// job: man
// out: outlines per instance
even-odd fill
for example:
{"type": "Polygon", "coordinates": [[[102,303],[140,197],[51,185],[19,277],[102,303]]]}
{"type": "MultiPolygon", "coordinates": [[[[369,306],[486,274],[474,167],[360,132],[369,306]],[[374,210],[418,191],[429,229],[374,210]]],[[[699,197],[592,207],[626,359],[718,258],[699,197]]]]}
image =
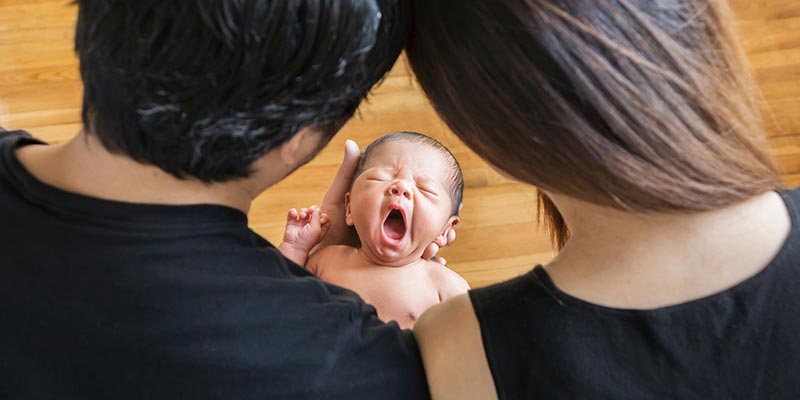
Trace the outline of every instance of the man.
{"type": "MultiPolygon", "coordinates": [[[[378,320],[373,309],[351,292],[322,282],[280,255],[271,244],[248,229],[246,212],[256,196],[312,158],[351,116],[368,91],[393,64],[406,39],[408,6],[406,0],[276,1],[261,0],[141,1],[80,0],[75,42],[84,86],[83,132],[64,145],[46,146],[22,132],[0,133],[0,263],[4,276],[0,284],[0,398],[209,398],[232,399],[267,398],[419,398],[428,396],[418,351],[410,333],[378,320]]],[[[324,207],[337,207],[358,152],[353,145],[324,207]]],[[[330,240],[343,240],[334,228],[330,240]]]]}

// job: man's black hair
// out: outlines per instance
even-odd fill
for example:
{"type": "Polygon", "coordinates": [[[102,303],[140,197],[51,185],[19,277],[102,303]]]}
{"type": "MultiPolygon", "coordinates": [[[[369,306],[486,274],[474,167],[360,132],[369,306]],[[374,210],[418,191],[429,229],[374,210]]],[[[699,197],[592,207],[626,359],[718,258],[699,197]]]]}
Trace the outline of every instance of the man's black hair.
{"type": "Polygon", "coordinates": [[[85,131],[97,136],[109,151],[126,155],[142,163],[152,164],[179,178],[194,177],[206,182],[220,182],[250,175],[251,163],[307,126],[316,129],[328,140],[353,114],[371,87],[390,69],[404,45],[408,28],[408,0],[76,0],[79,10],[75,41],[84,88],[82,115],[85,131]]]}

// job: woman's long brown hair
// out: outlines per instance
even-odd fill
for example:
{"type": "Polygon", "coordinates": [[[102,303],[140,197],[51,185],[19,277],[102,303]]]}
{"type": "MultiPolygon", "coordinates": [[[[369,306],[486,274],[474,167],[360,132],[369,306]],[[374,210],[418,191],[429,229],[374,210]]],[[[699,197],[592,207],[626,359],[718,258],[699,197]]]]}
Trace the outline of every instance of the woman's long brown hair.
{"type": "MultiPolygon", "coordinates": [[[[782,186],[768,150],[751,75],[731,25],[730,10],[725,0],[416,0],[414,7],[414,27],[407,49],[410,63],[421,85],[443,119],[464,142],[498,169],[543,191],[560,193],[583,201],[633,212],[656,213],[692,212],[722,208],[782,186]]],[[[554,204],[539,191],[540,216],[559,249],[569,239],[569,231],[554,204]]]]}

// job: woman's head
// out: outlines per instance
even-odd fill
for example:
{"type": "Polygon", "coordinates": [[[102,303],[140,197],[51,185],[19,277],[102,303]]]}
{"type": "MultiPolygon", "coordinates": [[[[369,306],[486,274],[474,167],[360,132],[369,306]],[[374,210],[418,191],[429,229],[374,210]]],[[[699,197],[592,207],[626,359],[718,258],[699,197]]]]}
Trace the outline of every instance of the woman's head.
{"type": "MultiPolygon", "coordinates": [[[[768,153],[751,80],[729,23],[727,3],[709,0],[501,0],[415,1],[414,28],[408,48],[410,62],[427,95],[452,130],[482,157],[507,174],[543,189],[600,205],[640,212],[686,212],[720,208],[780,186],[780,180],[768,153]]],[[[567,239],[567,230],[551,202],[544,197],[545,217],[559,246],[567,239]]]]}

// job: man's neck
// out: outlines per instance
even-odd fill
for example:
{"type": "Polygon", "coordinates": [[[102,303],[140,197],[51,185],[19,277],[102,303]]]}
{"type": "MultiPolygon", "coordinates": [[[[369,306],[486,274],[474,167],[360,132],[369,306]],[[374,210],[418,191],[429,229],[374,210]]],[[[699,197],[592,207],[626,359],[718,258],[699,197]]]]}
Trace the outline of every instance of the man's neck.
{"type": "Polygon", "coordinates": [[[43,182],[72,193],[109,200],[137,203],[174,205],[213,204],[231,207],[248,213],[251,201],[267,187],[256,188],[252,178],[222,183],[207,184],[195,179],[179,179],[154,166],[139,163],[125,156],[111,153],[105,149],[94,135],[82,133],[65,144],[50,146],[29,145],[18,150],[17,154],[20,161],[32,175],[43,182]]]}

